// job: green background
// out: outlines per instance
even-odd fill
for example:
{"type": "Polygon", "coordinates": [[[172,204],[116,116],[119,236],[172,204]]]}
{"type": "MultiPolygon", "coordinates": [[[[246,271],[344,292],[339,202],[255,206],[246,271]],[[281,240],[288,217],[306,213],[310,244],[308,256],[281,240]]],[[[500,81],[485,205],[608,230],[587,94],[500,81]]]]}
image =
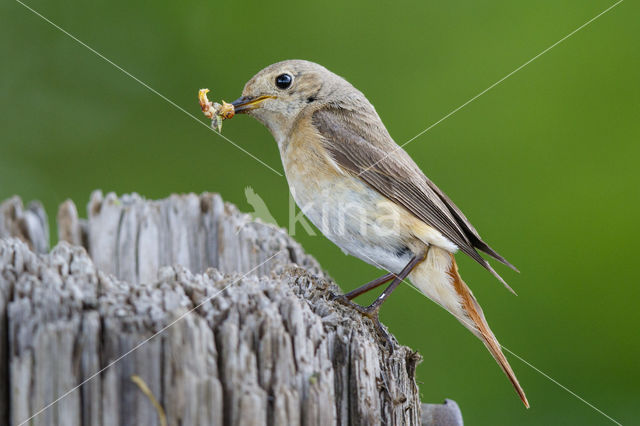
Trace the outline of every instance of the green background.
{"type": "MultiPolygon", "coordinates": [[[[640,125],[640,12],[637,2],[627,0],[405,147],[425,172],[461,206],[487,241],[522,270],[521,275],[496,266],[520,296],[513,296],[479,266],[459,254],[461,273],[475,293],[501,343],[623,424],[639,424],[640,409],[638,244],[640,125]]],[[[211,99],[235,100],[247,80],[262,67],[282,59],[301,58],[318,62],[346,78],[369,97],[397,142],[403,143],[607,8],[613,1],[578,1],[324,2],[64,1],[29,0],[29,5],[203,121],[195,97],[200,86],[212,88],[211,99]]],[[[59,203],[69,197],[83,207],[92,190],[136,192],[155,199],[176,192],[214,191],[249,212],[243,189],[251,185],[283,227],[288,223],[288,190],[286,181],[17,3],[8,0],[0,5],[1,86],[0,200],[18,193],[24,200],[41,199],[52,218],[59,203]]],[[[420,351],[425,358],[418,371],[423,401],[457,400],[468,425],[610,424],[609,420],[515,358],[508,355],[533,407],[526,411],[484,346],[440,308],[405,285],[383,306],[382,319],[402,343],[420,351]]],[[[342,252],[322,236],[309,236],[298,226],[296,238],[347,291],[382,273],[342,252]]],[[[256,120],[241,116],[225,125],[224,134],[280,172],[280,157],[271,135],[256,120]]]]}

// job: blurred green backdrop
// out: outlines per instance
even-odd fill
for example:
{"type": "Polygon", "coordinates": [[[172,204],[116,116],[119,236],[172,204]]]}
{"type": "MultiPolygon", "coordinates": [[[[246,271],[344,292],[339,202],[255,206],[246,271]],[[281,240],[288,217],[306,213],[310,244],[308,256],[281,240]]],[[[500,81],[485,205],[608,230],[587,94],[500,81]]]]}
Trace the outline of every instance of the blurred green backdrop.
{"type": "MultiPolygon", "coordinates": [[[[497,267],[519,294],[516,298],[477,265],[459,255],[463,276],[473,289],[501,343],[620,422],[639,424],[640,370],[638,257],[640,97],[640,17],[638,3],[627,0],[405,147],[425,172],[458,203],[488,241],[522,270],[521,275],[497,267]]],[[[282,59],[301,58],[316,61],[348,79],[371,99],[397,142],[406,141],[614,3],[608,0],[517,2],[508,1],[396,2],[341,1],[273,3],[266,2],[64,1],[31,0],[26,3],[205,122],[195,100],[198,88],[211,87],[211,99],[235,100],[247,80],[262,67],[282,59]]],[[[82,207],[94,188],[123,193],[135,191],[152,199],[175,192],[215,191],[244,210],[250,210],[243,189],[251,185],[283,227],[289,219],[287,182],[19,4],[9,0],[0,5],[2,59],[1,78],[0,200],[17,193],[26,200],[40,199],[53,218],[58,204],[69,197],[82,207]]],[[[517,359],[508,356],[533,406],[525,411],[509,383],[481,343],[436,305],[404,286],[384,306],[381,317],[401,342],[420,351],[425,358],[418,371],[424,401],[457,400],[468,425],[610,424],[607,419],[517,359]]],[[[381,274],[359,260],[346,256],[322,236],[307,236],[299,226],[296,237],[347,291],[381,274]]],[[[265,128],[246,116],[225,124],[224,134],[281,172],[276,144],[265,128]]]]}

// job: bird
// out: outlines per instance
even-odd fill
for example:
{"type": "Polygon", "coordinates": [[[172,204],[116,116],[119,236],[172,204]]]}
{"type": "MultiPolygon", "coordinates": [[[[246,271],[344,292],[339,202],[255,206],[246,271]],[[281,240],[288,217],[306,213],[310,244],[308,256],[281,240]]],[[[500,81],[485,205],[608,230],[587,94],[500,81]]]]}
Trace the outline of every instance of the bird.
{"type": "Polygon", "coordinates": [[[235,113],[252,116],[267,127],[277,143],[286,177],[293,198],[305,216],[331,241],[346,253],[389,273],[352,291],[336,297],[338,301],[351,306],[373,321],[382,335],[388,340],[378,316],[381,305],[406,277],[422,293],[448,311],[481,340],[509,379],[527,409],[529,402],[487,321],[480,305],[460,275],[454,254],[460,251],[474,259],[513,292],[506,282],[478,252],[482,252],[517,271],[515,267],[482,240],[478,232],[451,199],[430,180],[408,154],[392,138],[373,106],[363,94],[345,79],[316,63],[304,60],[286,60],[268,66],[257,73],[246,83],[240,97],[232,103],[235,113]],[[352,301],[355,297],[390,282],[370,306],[361,306],[352,301]]]}

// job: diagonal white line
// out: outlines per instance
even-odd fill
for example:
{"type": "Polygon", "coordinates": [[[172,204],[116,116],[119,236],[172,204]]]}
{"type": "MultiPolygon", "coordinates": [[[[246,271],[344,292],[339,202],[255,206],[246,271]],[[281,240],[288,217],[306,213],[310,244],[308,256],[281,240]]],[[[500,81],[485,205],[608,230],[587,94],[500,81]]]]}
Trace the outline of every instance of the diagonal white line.
{"type": "MultiPolygon", "coordinates": [[[[622,426],[619,422],[614,419],[577,394],[548,375],[523,358],[504,346],[500,344],[500,347],[543,376],[585,404],[616,424],[622,426]]],[[[475,326],[463,318],[449,311],[437,302],[433,301],[435,304],[451,314],[460,321],[474,328],[475,326]]],[[[411,283],[404,280],[402,281],[410,285],[409,287],[430,300],[426,295],[411,283]]],[[[385,268],[380,265],[374,260],[365,254],[367,258],[381,269],[386,270],[385,268]]],[[[397,278],[398,277],[395,273],[391,273],[397,278]]]]}
{"type": "Polygon", "coordinates": [[[197,117],[141,80],[94,49],[32,8],[20,0],[15,0],[15,1],[57,29],[84,47],[128,76],[133,79],[144,87],[164,100],[177,109],[184,113],[222,138],[234,146],[278,175],[282,177],[283,175],[260,159],[227,137],[220,133],[215,131],[197,117]]]}
{"type": "Polygon", "coordinates": [[[509,353],[534,370],[549,380],[587,405],[614,423],[618,425],[622,426],[620,423],[578,395],[536,367],[506,347],[502,345],[500,346],[509,353]]]}
{"type": "Polygon", "coordinates": [[[226,286],[221,290],[211,296],[205,298],[202,302],[183,314],[160,330],[144,340],[108,364],[103,368],[96,372],[68,391],[63,394],[55,400],[39,410],[27,419],[21,422],[18,426],[22,426],[28,423],[34,418],[54,405],[109,368],[151,340],[171,327],[191,313],[219,295],[230,287],[243,279],[252,272],[272,259],[279,254],[284,252],[284,250],[280,250],[267,259],[250,270],[233,282],[226,286]]]}
{"type": "Polygon", "coordinates": [[[539,53],[479,93],[438,120],[401,145],[396,147],[373,164],[367,167],[358,174],[359,176],[390,156],[439,124],[483,95],[525,67],[576,33],[581,30],[624,1],[625,0],[619,0],[614,4],[598,14],[585,23],[568,34],[539,53]]]}

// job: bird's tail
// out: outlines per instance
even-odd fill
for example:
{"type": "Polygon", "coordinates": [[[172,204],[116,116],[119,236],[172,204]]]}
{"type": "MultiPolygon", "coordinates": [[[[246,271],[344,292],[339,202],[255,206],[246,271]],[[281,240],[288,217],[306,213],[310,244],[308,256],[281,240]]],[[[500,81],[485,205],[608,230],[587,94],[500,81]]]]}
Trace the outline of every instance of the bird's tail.
{"type": "Polygon", "coordinates": [[[427,258],[418,266],[410,276],[412,283],[426,295],[452,313],[459,321],[482,341],[509,379],[526,407],[529,408],[529,404],[525,394],[504,354],[498,341],[492,332],[484,316],[483,311],[470,290],[459,275],[458,268],[453,255],[439,248],[431,246],[427,258]]]}

